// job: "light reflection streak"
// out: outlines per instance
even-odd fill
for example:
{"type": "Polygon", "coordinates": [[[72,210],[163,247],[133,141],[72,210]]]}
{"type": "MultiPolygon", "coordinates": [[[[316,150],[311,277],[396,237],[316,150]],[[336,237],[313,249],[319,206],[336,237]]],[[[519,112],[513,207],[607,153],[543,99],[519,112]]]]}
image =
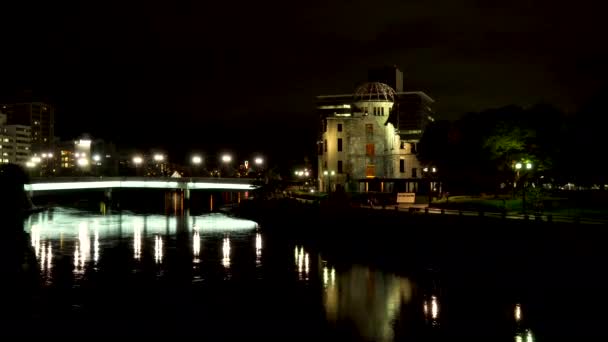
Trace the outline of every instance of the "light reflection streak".
{"type": "Polygon", "coordinates": [[[96,226],[94,232],[94,257],[93,257],[95,264],[97,264],[99,260],[99,231],[98,226],[96,226]]]}
{"type": "Polygon", "coordinates": [[[309,270],[310,272],[309,265],[309,254],[305,251],[303,247],[295,246],[295,263],[297,267],[298,273],[298,280],[308,280],[309,270]]]}
{"type": "Polygon", "coordinates": [[[256,257],[256,265],[260,265],[261,264],[262,246],[262,238],[260,233],[256,233],[255,247],[256,257]]]}
{"type": "Polygon", "coordinates": [[[334,276],[336,272],[334,267],[325,266],[319,273],[328,285],[323,292],[323,301],[327,320],[334,323],[347,322],[363,340],[376,341],[392,341],[395,336],[395,322],[400,316],[403,306],[411,300],[412,294],[412,285],[408,279],[396,275],[375,270],[362,266],[355,266],[334,276]]]}
{"type": "Polygon", "coordinates": [[[230,239],[231,238],[227,237],[223,239],[223,245],[222,249],[223,255],[222,264],[224,268],[229,269],[230,267],[230,249],[231,251],[230,243],[230,239]]]}
{"type": "Polygon", "coordinates": [[[199,263],[200,261],[199,257],[200,255],[201,241],[200,234],[198,230],[195,230],[193,236],[192,249],[193,247],[193,258],[194,256],[193,262],[195,263],[199,263]]]}
{"type": "Polygon", "coordinates": [[[432,319],[436,320],[438,318],[439,312],[439,306],[438,301],[436,296],[432,296],[431,299],[431,315],[432,319]]]}
{"type": "Polygon", "coordinates": [[[141,259],[142,238],[143,222],[139,221],[135,221],[133,224],[133,241],[134,259],[139,260],[141,259]]]}
{"type": "Polygon", "coordinates": [[[88,222],[80,222],[78,230],[78,236],[75,247],[74,256],[74,273],[79,274],[84,273],[84,268],[87,261],[90,257],[91,248],[91,244],[88,229],[88,222]]]}
{"type": "Polygon", "coordinates": [[[157,263],[161,263],[163,258],[163,241],[161,236],[157,235],[155,237],[155,248],[154,246],[155,254],[155,262],[157,263]]]}
{"type": "Polygon", "coordinates": [[[530,329],[526,329],[525,332],[522,333],[522,332],[516,334],[515,337],[515,342],[524,342],[534,342],[534,338],[531,330],[530,329]]]}

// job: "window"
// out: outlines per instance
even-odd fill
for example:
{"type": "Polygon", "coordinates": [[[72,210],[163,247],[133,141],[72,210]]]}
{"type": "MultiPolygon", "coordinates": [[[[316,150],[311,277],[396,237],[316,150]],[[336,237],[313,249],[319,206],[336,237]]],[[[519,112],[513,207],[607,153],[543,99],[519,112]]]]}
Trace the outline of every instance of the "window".
{"type": "Polygon", "coordinates": [[[342,138],[338,138],[337,142],[337,146],[338,152],[341,152],[342,150],[342,138]]]}
{"type": "Polygon", "coordinates": [[[343,172],[343,162],[340,160],[339,159],[337,166],[337,172],[340,174],[344,173],[343,172]]]}
{"type": "Polygon", "coordinates": [[[327,152],[327,140],[324,140],[323,149],[324,147],[324,152],[327,152]]]}
{"type": "Polygon", "coordinates": [[[366,127],[366,136],[367,140],[372,140],[373,138],[373,125],[371,124],[366,124],[365,129],[366,127]]]}
{"type": "Polygon", "coordinates": [[[381,109],[381,115],[384,116],[384,107],[379,108],[381,109]]]}
{"type": "Polygon", "coordinates": [[[342,124],[337,124],[337,130],[338,132],[342,132],[342,124]]]}
{"type": "Polygon", "coordinates": [[[372,157],[375,156],[375,145],[373,144],[366,144],[366,156],[372,157]]]}
{"type": "Polygon", "coordinates": [[[371,178],[375,177],[375,165],[367,165],[366,168],[366,176],[367,178],[371,178]]]}
{"type": "Polygon", "coordinates": [[[417,176],[417,168],[412,168],[412,178],[416,178],[417,176]]]}
{"type": "Polygon", "coordinates": [[[404,173],[405,171],[405,161],[404,159],[400,159],[399,165],[400,173],[404,173]]]}

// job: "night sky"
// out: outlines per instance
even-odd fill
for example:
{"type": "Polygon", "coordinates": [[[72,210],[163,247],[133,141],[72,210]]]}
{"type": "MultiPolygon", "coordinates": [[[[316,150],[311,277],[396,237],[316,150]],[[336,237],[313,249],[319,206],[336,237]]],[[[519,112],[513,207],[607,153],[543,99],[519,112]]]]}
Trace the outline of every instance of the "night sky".
{"type": "Polygon", "coordinates": [[[196,149],[213,155],[223,147],[244,154],[258,150],[276,158],[290,148],[297,159],[314,152],[317,123],[313,95],[349,92],[366,77],[368,67],[397,64],[404,73],[406,90],[423,90],[436,101],[437,118],[454,119],[465,112],[512,104],[529,105],[541,102],[553,104],[566,111],[574,111],[604,87],[607,74],[606,6],[590,1],[503,1],[497,6],[494,1],[334,1],[280,2],[136,1],[48,1],[37,3],[19,1],[10,8],[0,4],[0,97],[8,99],[28,88],[37,96],[47,97],[57,105],[57,134],[68,140],[83,132],[135,147],[164,147],[175,153],[196,149]]]}

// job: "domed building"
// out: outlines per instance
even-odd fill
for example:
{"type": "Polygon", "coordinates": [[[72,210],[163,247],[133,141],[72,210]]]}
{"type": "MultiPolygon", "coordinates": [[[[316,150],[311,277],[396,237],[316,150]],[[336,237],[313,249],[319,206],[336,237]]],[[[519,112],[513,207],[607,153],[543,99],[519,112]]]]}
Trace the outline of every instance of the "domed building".
{"type": "MultiPolygon", "coordinates": [[[[318,145],[318,172],[320,191],[333,191],[340,186],[350,191],[416,192],[422,175],[421,167],[416,157],[416,147],[427,124],[434,120],[431,114],[430,106],[434,101],[421,91],[411,92],[397,91],[386,83],[372,81],[359,85],[352,94],[317,96],[317,107],[321,123],[318,145]]],[[[397,88],[402,90],[402,85],[398,84],[397,88]]]]}

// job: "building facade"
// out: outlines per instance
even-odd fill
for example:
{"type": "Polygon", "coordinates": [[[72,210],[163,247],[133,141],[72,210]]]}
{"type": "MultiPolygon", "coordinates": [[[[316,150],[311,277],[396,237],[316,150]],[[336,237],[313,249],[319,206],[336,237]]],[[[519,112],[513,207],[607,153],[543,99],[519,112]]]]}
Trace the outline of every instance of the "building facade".
{"type": "Polygon", "coordinates": [[[398,92],[385,83],[369,82],[360,86],[351,94],[317,96],[317,109],[320,116],[320,138],[318,142],[318,172],[320,191],[333,191],[339,187],[343,187],[349,191],[367,191],[371,180],[382,180],[382,188],[378,191],[392,191],[397,186],[399,191],[414,191],[418,180],[423,176],[421,167],[416,157],[416,147],[427,124],[433,120],[430,108],[433,100],[422,92],[398,92]]]}
{"type": "Polygon", "coordinates": [[[16,125],[29,126],[31,130],[31,150],[35,153],[39,154],[54,150],[54,134],[55,118],[54,107],[49,104],[41,102],[29,102],[25,103],[20,103],[4,104],[0,105],[0,110],[7,115],[7,123],[10,125],[16,125]]]}
{"type": "Polygon", "coordinates": [[[31,153],[31,130],[29,126],[23,125],[7,125],[7,115],[0,112],[0,163],[12,163],[24,166],[29,160],[31,153]]]}

